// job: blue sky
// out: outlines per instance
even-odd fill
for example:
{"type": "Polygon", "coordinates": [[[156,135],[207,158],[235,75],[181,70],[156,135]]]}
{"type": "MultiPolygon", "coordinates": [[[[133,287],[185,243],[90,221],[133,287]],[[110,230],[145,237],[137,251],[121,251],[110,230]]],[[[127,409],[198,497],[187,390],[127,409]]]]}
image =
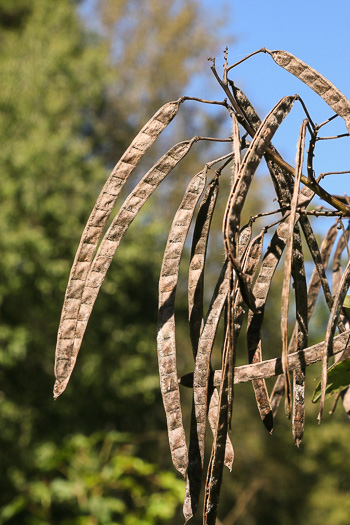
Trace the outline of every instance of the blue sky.
{"type": "MultiPolygon", "coordinates": [[[[229,63],[234,63],[257,49],[264,47],[289,51],[313,67],[327,78],[350,99],[350,54],[349,50],[350,0],[296,0],[292,2],[280,0],[202,0],[203,14],[212,40],[229,43],[229,63]],[[223,24],[218,26],[211,23],[215,17],[223,17],[223,24]]],[[[283,96],[298,93],[303,99],[315,123],[321,123],[334,113],[322,100],[300,81],[274,63],[271,57],[265,54],[260,54],[253,57],[230,72],[230,78],[245,91],[262,119],[283,96]]],[[[322,172],[350,170],[350,138],[343,139],[319,142],[316,147],[315,170],[317,175],[322,172]]],[[[295,154],[299,128],[304,117],[301,107],[297,102],[291,113],[283,123],[274,139],[274,144],[289,163],[294,165],[295,154]]],[[[205,57],[203,57],[204,82],[202,77],[194,78],[189,88],[183,94],[206,98],[224,99],[223,93],[213,77],[205,57]]],[[[350,174],[329,177],[324,180],[323,185],[331,194],[350,194],[350,174]]],[[[342,119],[338,118],[323,129],[323,136],[345,133],[346,129],[342,119]]],[[[219,72],[223,62],[222,45],[212,49],[219,72]]],[[[96,0],[85,0],[83,11],[88,12],[96,0]]],[[[260,172],[264,171],[264,167],[260,167],[260,172]]]]}
{"type": "MultiPolygon", "coordinates": [[[[243,1],[205,0],[201,3],[206,10],[206,20],[210,21],[211,13],[225,13],[226,26],[223,31],[228,40],[234,37],[234,41],[229,47],[229,62],[234,63],[250,53],[262,47],[289,51],[323,74],[327,78],[350,99],[350,52],[349,48],[350,4],[349,0],[296,0],[292,2],[280,0],[249,0],[243,1]]],[[[258,54],[231,71],[231,77],[246,93],[263,118],[282,96],[299,93],[309,109],[313,120],[319,123],[332,115],[332,110],[304,84],[275,64],[267,54],[258,54]]],[[[317,155],[315,162],[316,173],[350,169],[350,137],[333,141],[323,141],[318,143],[316,151],[317,155]]],[[[274,141],[275,145],[290,163],[294,163],[295,149],[299,127],[304,117],[300,107],[294,107],[293,112],[282,125],[274,141]]],[[[333,193],[350,195],[350,174],[331,177],[325,180],[324,187],[333,193]]],[[[339,118],[324,129],[324,136],[347,132],[343,120],[339,118]]],[[[217,65],[223,64],[220,54],[217,58],[217,65]]]]}

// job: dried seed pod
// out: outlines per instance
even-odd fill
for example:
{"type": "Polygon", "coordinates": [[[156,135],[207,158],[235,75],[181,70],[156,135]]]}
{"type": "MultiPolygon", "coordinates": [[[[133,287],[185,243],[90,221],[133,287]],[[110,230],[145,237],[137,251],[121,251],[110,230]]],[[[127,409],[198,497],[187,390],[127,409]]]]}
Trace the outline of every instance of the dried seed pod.
{"type": "Polygon", "coordinates": [[[350,284],[350,260],[349,260],[343,274],[336,296],[335,296],[328,323],[326,334],[323,354],[322,359],[321,389],[321,395],[318,419],[319,423],[320,423],[324,406],[327,381],[327,375],[328,357],[333,354],[332,350],[334,343],[334,336],[342,306],[350,284]]]}
{"type": "MultiPolygon", "coordinates": [[[[251,356],[250,359],[258,362],[262,360],[261,337],[261,331],[264,315],[264,309],[274,273],[279,262],[286,244],[288,235],[288,228],[286,223],[282,222],[278,227],[272,238],[266,251],[257,277],[254,286],[254,293],[258,310],[257,314],[249,311],[247,329],[247,336],[251,356]]],[[[308,188],[304,187],[301,191],[298,198],[298,205],[302,202],[305,207],[315,194],[308,188]]],[[[277,387],[280,394],[282,388],[279,383],[277,387]]],[[[271,406],[274,416],[276,408],[271,406]]],[[[297,214],[295,220],[300,219],[299,213],[297,214]]],[[[273,397],[271,402],[273,406],[273,397]]]]}
{"type": "MultiPolygon", "coordinates": [[[[267,159],[267,163],[278,198],[281,207],[290,202],[291,198],[290,188],[293,186],[292,177],[271,160],[267,159]]],[[[273,423],[272,410],[268,396],[265,381],[263,380],[253,380],[252,383],[255,393],[256,400],[260,415],[267,429],[272,433],[273,423]]],[[[260,124],[260,120],[255,110],[243,92],[234,86],[232,88],[237,102],[249,125],[256,131],[260,124]]],[[[258,362],[261,357],[256,350],[254,342],[248,336],[248,348],[250,351],[252,362],[258,362]]],[[[270,149],[276,150],[270,144],[270,149]]],[[[257,348],[261,351],[261,345],[257,348]]],[[[283,393],[284,391],[284,380],[283,382],[283,393]]],[[[297,417],[300,421],[303,418],[297,417]]],[[[302,372],[298,372],[300,377],[302,372]]],[[[299,391],[302,390],[300,385],[299,391]]]]}
{"type": "MultiPolygon", "coordinates": [[[[215,435],[217,422],[218,418],[219,402],[219,394],[216,388],[214,388],[210,400],[208,414],[208,419],[213,435],[215,435]]],[[[234,459],[234,450],[228,433],[227,432],[226,441],[224,461],[224,464],[231,472],[234,459]]]]}
{"type": "Polygon", "coordinates": [[[176,101],[167,103],[159,109],[140,131],[111,172],[99,195],[82,234],[71,270],[61,315],[61,322],[58,332],[58,348],[65,345],[61,340],[66,337],[62,331],[62,323],[66,320],[78,315],[79,307],[78,300],[82,295],[87,276],[93,260],[97,246],[105,225],[113,209],[117,199],[123,187],[143,156],[161,133],[177,114],[182,98],[176,101]]]}
{"type": "Polygon", "coordinates": [[[333,259],[333,266],[332,285],[332,289],[333,295],[336,295],[338,290],[342,275],[341,258],[342,254],[348,243],[349,237],[349,228],[342,234],[337,244],[333,259]]]}
{"type": "Polygon", "coordinates": [[[282,50],[276,50],[272,51],[265,48],[262,50],[269,54],[277,64],[298,78],[307,85],[314,91],[330,106],[332,110],[343,118],[350,134],[350,102],[341,91],[336,88],[331,82],[310,66],[290,53],[282,50]]]}
{"type": "Polygon", "coordinates": [[[237,231],[238,233],[241,212],[253,177],[258,166],[272,138],[282,121],[288,114],[292,108],[296,98],[295,96],[287,96],[280,100],[265,118],[254,137],[243,159],[239,172],[237,176],[237,180],[233,187],[230,195],[225,213],[224,226],[224,238],[226,239],[227,249],[233,259],[237,257],[235,246],[237,231]]]}
{"type": "MultiPolygon", "coordinates": [[[[302,351],[307,347],[308,341],[308,308],[307,287],[305,274],[304,259],[300,232],[297,224],[294,229],[293,240],[292,274],[294,283],[295,295],[295,299],[296,321],[294,334],[296,343],[295,348],[296,351],[302,351]]],[[[294,439],[297,446],[299,447],[303,436],[305,419],[305,366],[293,372],[293,399],[292,430],[294,439]]],[[[288,353],[289,353],[291,344],[289,344],[288,353]]]]}
{"type": "MultiPolygon", "coordinates": [[[[281,357],[276,358],[253,364],[240,366],[235,368],[234,384],[246,383],[256,379],[269,378],[283,374],[283,370],[281,357]]],[[[291,371],[300,369],[302,367],[314,364],[322,360],[325,350],[325,340],[303,350],[289,354],[288,358],[289,370],[291,371]]],[[[329,349],[329,357],[350,351],[350,329],[333,338],[333,344],[329,349]]],[[[216,370],[213,374],[213,378],[212,385],[215,387],[220,386],[222,379],[222,370],[216,370]]],[[[186,376],[185,380],[186,384],[190,384],[190,377],[186,376]]]]}
{"type": "MultiPolygon", "coordinates": [[[[189,464],[187,475],[183,512],[186,524],[193,516],[198,507],[202,478],[202,472],[203,468],[201,463],[196,432],[196,425],[191,425],[191,438],[192,448],[190,445],[189,464]]],[[[208,417],[209,424],[214,437],[215,436],[218,418],[219,406],[219,394],[216,388],[210,387],[209,396],[210,400],[209,404],[208,417]]],[[[234,459],[234,450],[228,433],[227,432],[224,459],[224,464],[231,472],[234,459]]],[[[191,422],[195,423],[194,406],[193,404],[191,422]]]]}
{"type": "MultiPolygon", "coordinates": [[[[314,268],[310,280],[307,291],[308,309],[308,322],[310,319],[314,309],[321,285],[319,273],[316,268],[314,268]]],[[[320,249],[321,259],[324,270],[326,270],[332,248],[334,244],[337,234],[337,222],[331,226],[323,240],[320,249]]],[[[280,375],[276,381],[270,398],[270,402],[274,418],[276,414],[281,400],[281,399],[284,394],[284,376],[280,375]]],[[[295,327],[289,344],[288,353],[292,353],[295,347],[296,327],[295,327]]]]}
{"type": "MultiPolygon", "coordinates": [[[[208,468],[204,496],[204,504],[203,525],[215,525],[217,510],[222,479],[222,475],[224,463],[226,439],[228,428],[228,419],[227,415],[228,409],[228,386],[229,348],[233,343],[230,331],[230,320],[228,319],[223,351],[223,372],[220,385],[219,404],[219,414],[208,468]]],[[[228,317],[230,315],[227,308],[228,317]]]]}
{"type": "Polygon", "coordinates": [[[242,274],[236,252],[236,238],[239,228],[241,212],[253,177],[258,166],[274,134],[277,130],[282,121],[290,111],[295,101],[296,97],[289,96],[281,99],[264,120],[255,135],[245,155],[230,195],[225,212],[224,219],[223,229],[225,249],[231,260],[238,277],[242,295],[251,310],[256,311],[254,296],[247,282],[242,274]]]}
{"type": "MultiPolygon", "coordinates": [[[[90,314],[109,266],[123,236],[139,211],[148,198],[162,181],[184,157],[197,139],[194,139],[180,143],[171,148],[148,172],[136,186],[124,202],[105,235],[100,245],[92,265],[88,261],[86,268],[81,266],[81,279],[71,279],[67,289],[65,307],[60,323],[56,348],[54,397],[55,399],[65,390],[74,367],[90,314]]],[[[96,231],[90,227],[89,232],[94,243],[100,234],[100,230],[96,231]]],[[[100,212],[101,218],[104,212],[100,212]]]]}
{"type": "Polygon", "coordinates": [[[288,221],[288,236],[286,250],[286,254],[284,266],[284,275],[282,289],[281,314],[282,353],[282,359],[284,370],[286,394],[286,405],[287,413],[289,413],[291,404],[291,387],[288,366],[288,337],[287,333],[288,325],[288,316],[289,298],[291,274],[292,269],[293,247],[293,235],[299,191],[300,180],[302,171],[307,120],[304,120],[300,129],[297,150],[295,179],[290,214],[288,221]]]}
{"type": "Polygon", "coordinates": [[[204,271],[208,239],[211,222],[219,190],[219,178],[216,176],[207,187],[198,212],[193,235],[191,254],[191,258],[189,267],[188,290],[188,304],[189,312],[190,334],[193,353],[195,358],[197,351],[198,342],[203,322],[203,298],[204,276],[204,271]]]}
{"type": "Polygon", "coordinates": [[[233,82],[230,82],[231,87],[236,101],[240,109],[251,128],[256,132],[261,124],[261,120],[253,106],[248,99],[241,89],[236,86],[233,82]]]}
{"type": "Polygon", "coordinates": [[[228,292],[230,272],[227,261],[225,262],[214,291],[199,341],[192,383],[193,389],[193,402],[191,420],[191,434],[190,439],[188,472],[184,505],[183,511],[187,522],[197,510],[202,476],[204,456],[204,446],[209,395],[210,365],[211,353],[221,314],[228,292]]]}
{"type": "MultiPolygon", "coordinates": [[[[252,279],[257,269],[261,257],[263,245],[264,235],[265,231],[263,229],[262,232],[252,240],[247,250],[243,265],[245,274],[249,276],[252,279]]],[[[267,428],[271,433],[273,426],[273,421],[270,414],[271,412],[265,381],[263,380],[252,381],[259,412],[262,419],[267,428]]],[[[242,323],[244,310],[243,309],[243,302],[241,294],[238,294],[235,304],[235,317],[234,322],[236,334],[236,338],[238,338],[242,323]]],[[[253,348],[251,344],[251,338],[248,336],[248,346],[249,362],[255,362],[259,361],[259,352],[257,352],[253,341],[253,348]]]]}
{"type": "Polygon", "coordinates": [[[193,216],[195,208],[204,189],[208,166],[191,179],[180,205],[175,215],[169,234],[164,254],[159,282],[159,294],[157,347],[161,390],[167,421],[170,448],[174,467],[185,476],[187,468],[188,456],[184,428],[183,428],[181,407],[176,364],[175,319],[175,295],[178,279],[178,274],[181,257],[187,235],[193,216]]]}
{"type": "MultiPolygon", "coordinates": [[[[183,511],[187,521],[191,518],[198,506],[200,486],[204,457],[204,447],[210,385],[210,365],[211,353],[220,318],[221,313],[227,297],[231,272],[226,261],[217,283],[199,340],[194,373],[192,379],[194,408],[191,419],[191,435],[189,453],[189,465],[185,499],[183,511]]],[[[241,229],[238,246],[241,254],[244,253],[251,236],[251,225],[241,229]]],[[[230,464],[230,448],[228,448],[224,458],[225,464],[230,464]]]]}

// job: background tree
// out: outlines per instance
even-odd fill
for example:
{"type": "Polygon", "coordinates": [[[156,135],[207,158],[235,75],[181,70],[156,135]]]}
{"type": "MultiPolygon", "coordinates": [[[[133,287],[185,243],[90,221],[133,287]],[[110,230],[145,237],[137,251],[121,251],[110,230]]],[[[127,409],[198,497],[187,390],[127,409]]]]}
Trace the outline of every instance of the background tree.
{"type": "MultiPolygon", "coordinates": [[[[134,224],[110,270],[89,326],[79,368],[64,399],[54,404],[51,397],[54,344],[65,286],[82,228],[108,171],[145,119],[164,102],[182,95],[194,72],[206,64],[200,60],[213,52],[212,44],[207,38],[197,2],[176,2],[152,2],[99,2],[95,27],[86,29],[72,1],[60,0],[53,5],[45,0],[0,1],[1,74],[0,79],[1,135],[0,164],[1,181],[0,236],[1,257],[0,318],[0,418],[0,524],[148,524],[180,522],[184,485],[171,468],[160,396],[155,349],[157,284],[165,236],[164,221],[156,222],[151,204],[141,219],[134,224]]],[[[303,456],[292,448],[289,427],[282,422],[271,439],[255,416],[255,406],[244,393],[238,403],[239,411],[233,416],[248,430],[242,435],[234,431],[236,454],[235,474],[226,483],[220,519],[225,523],[288,523],[308,516],[311,524],[326,519],[338,525],[348,522],[348,448],[342,414],[336,415],[336,422],[319,430],[309,425],[303,456]]],[[[195,123],[209,118],[196,109],[194,117],[184,116],[179,133],[193,136],[195,123]]],[[[176,209],[180,190],[173,185],[164,201],[176,209]]],[[[190,159],[181,175],[183,188],[192,171],[194,159],[190,159]]],[[[213,133],[220,131],[220,113],[210,125],[213,133]]],[[[179,317],[186,316],[184,298],[179,305],[179,317]]],[[[270,335],[272,347],[275,333],[272,317],[270,335]]],[[[78,8],[84,16],[84,1],[78,8]]]]}

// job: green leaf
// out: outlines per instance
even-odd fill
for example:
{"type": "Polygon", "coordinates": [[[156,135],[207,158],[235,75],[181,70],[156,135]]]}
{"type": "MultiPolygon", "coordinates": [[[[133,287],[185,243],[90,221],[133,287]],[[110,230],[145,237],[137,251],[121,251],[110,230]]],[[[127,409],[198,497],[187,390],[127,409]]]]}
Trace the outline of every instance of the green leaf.
{"type": "MultiPolygon", "coordinates": [[[[328,398],[350,386],[350,358],[349,358],[335,365],[329,370],[328,374],[328,378],[326,390],[326,398],[328,398]]],[[[316,387],[312,398],[312,402],[315,403],[320,399],[321,393],[321,380],[316,387]]]]}
{"type": "Polygon", "coordinates": [[[345,298],[343,305],[343,309],[346,315],[346,316],[350,318],[350,295],[347,295],[345,298]]]}

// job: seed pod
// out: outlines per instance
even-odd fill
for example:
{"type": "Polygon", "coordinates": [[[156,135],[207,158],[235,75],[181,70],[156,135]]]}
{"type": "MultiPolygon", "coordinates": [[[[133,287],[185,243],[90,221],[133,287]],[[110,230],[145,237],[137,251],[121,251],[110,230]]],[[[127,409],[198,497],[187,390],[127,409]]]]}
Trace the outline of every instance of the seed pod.
{"type": "Polygon", "coordinates": [[[188,291],[188,304],[189,312],[190,334],[194,357],[196,357],[198,342],[203,322],[203,298],[204,276],[204,271],[208,239],[211,222],[219,190],[219,180],[216,176],[207,187],[198,212],[193,235],[190,265],[189,266],[188,291]]]}
{"type": "Polygon", "coordinates": [[[235,99],[245,118],[252,129],[256,132],[261,124],[261,121],[256,111],[246,96],[241,89],[239,89],[232,81],[231,85],[232,91],[234,95],[235,99]]]}
{"type": "Polygon", "coordinates": [[[183,424],[177,373],[176,361],[175,324],[175,296],[178,279],[178,275],[181,257],[187,235],[193,216],[195,208],[204,189],[206,180],[207,167],[191,179],[180,205],[175,215],[169,234],[163,258],[159,282],[158,330],[157,337],[157,347],[161,390],[167,421],[170,448],[174,467],[185,476],[188,463],[188,456],[184,429],[183,424]]]}
{"type": "Polygon", "coordinates": [[[192,409],[191,426],[191,435],[189,451],[189,459],[188,476],[184,507],[184,515],[187,521],[191,518],[198,506],[200,488],[204,458],[204,447],[209,396],[210,364],[211,353],[222,310],[227,297],[228,289],[229,285],[230,269],[226,260],[216,285],[199,341],[193,377],[193,398],[194,404],[192,409]]]}
{"type": "Polygon", "coordinates": [[[337,295],[336,294],[338,290],[342,275],[341,258],[342,254],[348,243],[349,235],[349,229],[347,229],[345,233],[342,234],[337,244],[333,259],[333,266],[332,285],[332,289],[333,295],[337,295]]]}
{"type": "MultiPolygon", "coordinates": [[[[296,225],[294,229],[293,240],[292,274],[294,283],[295,295],[295,300],[296,322],[294,331],[296,344],[294,350],[301,351],[307,347],[308,341],[308,303],[304,261],[301,238],[299,227],[296,225]]],[[[304,433],[305,413],[305,366],[293,372],[293,399],[292,430],[294,439],[297,446],[299,447],[304,433]]],[[[290,350],[291,344],[288,345],[288,354],[290,350]]]]}
{"type": "Polygon", "coordinates": [[[182,99],[165,104],[155,114],[145,125],[132,142],[113,169],[102,189],[89,218],[82,234],[72,267],[66,291],[58,333],[57,350],[59,354],[65,346],[70,346],[68,352],[72,352],[71,344],[63,341],[66,335],[62,325],[68,319],[75,321],[79,311],[81,298],[88,274],[90,270],[97,246],[105,225],[113,209],[117,199],[123,187],[143,156],[161,133],[177,114],[182,99]]]}
{"type": "MultiPolygon", "coordinates": [[[[314,268],[310,280],[307,291],[308,307],[308,322],[310,319],[314,309],[321,285],[319,273],[316,268],[314,268]]],[[[337,223],[334,223],[328,231],[323,240],[320,248],[321,260],[325,271],[327,267],[331,251],[337,235],[337,223]]],[[[284,376],[280,375],[276,381],[270,398],[270,402],[274,418],[276,415],[281,399],[284,394],[284,376]]],[[[289,343],[288,354],[292,353],[295,347],[296,327],[295,328],[289,343]]]]}
{"type": "MultiPolygon", "coordinates": [[[[280,357],[253,364],[240,366],[235,368],[234,384],[246,383],[256,379],[268,378],[283,374],[282,362],[280,357]]],[[[289,354],[288,359],[290,371],[296,370],[302,367],[311,365],[322,360],[325,350],[325,340],[300,351],[289,354]]],[[[329,357],[350,351],[350,329],[333,338],[333,343],[329,349],[329,357]]],[[[220,386],[222,379],[222,370],[216,370],[213,374],[213,386],[220,386]]],[[[186,381],[189,382],[189,377],[186,381]]]]}
{"type": "MultiPolygon", "coordinates": [[[[100,245],[92,265],[87,261],[86,268],[81,266],[81,279],[71,279],[67,289],[66,298],[66,306],[61,318],[56,349],[54,396],[55,400],[65,389],[72,373],[92,309],[109,266],[123,236],[147,199],[164,179],[189,151],[196,138],[191,140],[179,143],[169,150],[148,172],[136,186],[124,202],[105,235],[100,245]]],[[[100,234],[100,229],[95,233],[90,227],[89,231],[94,243],[100,234]]],[[[100,212],[102,218],[104,212],[100,212]]]]}
{"type": "Polygon", "coordinates": [[[228,409],[228,365],[229,347],[232,343],[229,331],[230,323],[228,319],[223,351],[223,372],[220,386],[219,403],[219,415],[215,434],[207,473],[206,484],[204,494],[204,506],[203,525],[215,525],[217,509],[221,485],[224,462],[226,439],[228,427],[228,419],[227,415],[228,409]]]}
{"type": "Polygon", "coordinates": [[[272,50],[264,49],[273,59],[277,64],[298,78],[307,85],[314,91],[330,106],[332,110],[343,118],[349,133],[350,133],[350,102],[341,91],[336,88],[331,82],[310,66],[290,53],[280,50],[272,50]]]}
{"type": "Polygon", "coordinates": [[[253,177],[258,166],[274,134],[277,130],[282,121],[290,111],[295,101],[296,97],[289,96],[282,99],[271,111],[264,120],[255,135],[244,157],[238,174],[230,194],[224,216],[223,230],[225,249],[231,260],[239,280],[241,292],[250,309],[255,311],[256,307],[253,293],[241,272],[237,258],[236,249],[236,237],[239,229],[241,212],[253,177]]]}
{"type": "Polygon", "coordinates": [[[321,422],[323,409],[324,407],[327,382],[327,373],[328,359],[332,353],[334,335],[341,309],[350,284],[350,260],[349,260],[345,269],[336,295],[333,304],[328,323],[326,334],[323,354],[322,359],[321,391],[321,395],[318,419],[319,423],[321,422]]]}
{"type": "Polygon", "coordinates": [[[299,191],[300,180],[302,172],[302,168],[304,151],[307,120],[304,120],[301,126],[297,148],[296,167],[294,187],[290,215],[288,221],[288,236],[286,250],[286,254],[284,266],[284,275],[282,289],[281,314],[282,353],[282,359],[284,370],[286,394],[286,407],[287,413],[289,413],[291,404],[291,387],[288,366],[288,337],[287,333],[288,325],[288,311],[289,303],[290,283],[292,267],[293,245],[293,235],[299,191]]]}

